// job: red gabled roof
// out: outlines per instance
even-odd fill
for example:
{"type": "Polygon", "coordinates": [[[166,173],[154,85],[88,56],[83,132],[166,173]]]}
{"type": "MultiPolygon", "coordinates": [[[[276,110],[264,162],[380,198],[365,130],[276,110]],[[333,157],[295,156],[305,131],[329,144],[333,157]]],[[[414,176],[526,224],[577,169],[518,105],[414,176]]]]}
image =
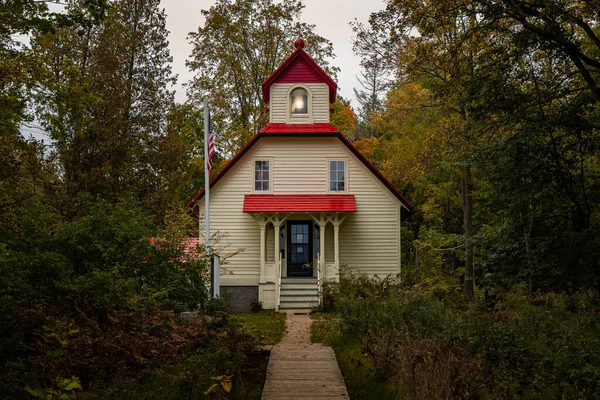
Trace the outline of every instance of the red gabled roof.
{"type": "Polygon", "coordinates": [[[245,195],[243,209],[243,213],[264,212],[356,212],[356,205],[354,195],[340,195],[336,194],[324,195],[269,195],[254,194],[250,195],[245,195]]]}
{"type": "Polygon", "coordinates": [[[296,49],[262,84],[263,96],[266,104],[270,104],[270,88],[273,83],[326,83],[329,87],[329,99],[330,103],[334,103],[336,99],[337,84],[331,78],[303,49],[304,43],[303,39],[299,39],[294,42],[296,49]]]}
{"type": "MultiPolygon", "coordinates": [[[[210,182],[211,189],[235,164],[242,157],[263,137],[287,137],[291,136],[300,137],[336,137],[393,193],[406,207],[412,208],[412,205],[381,173],[350,141],[330,124],[312,124],[308,125],[300,124],[268,124],[243,147],[218,173],[210,182]],[[316,130],[305,132],[311,129],[306,127],[312,127],[316,130]]],[[[190,207],[194,206],[197,201],[203,197],[204,193],[204,188],[186,205],[190,207]]]]}

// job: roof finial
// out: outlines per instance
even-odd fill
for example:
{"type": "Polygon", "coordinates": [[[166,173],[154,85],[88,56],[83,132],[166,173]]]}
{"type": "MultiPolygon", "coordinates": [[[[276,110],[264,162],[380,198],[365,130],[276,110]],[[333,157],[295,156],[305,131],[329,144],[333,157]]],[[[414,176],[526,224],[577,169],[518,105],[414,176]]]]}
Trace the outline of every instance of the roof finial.
{"type": "Polygon", "coordinates": [[[305,45],[305,41],[301,38],[299,38],[294,41],[294,46],[296,49],[301,48],[303,49],[305,45]]]}

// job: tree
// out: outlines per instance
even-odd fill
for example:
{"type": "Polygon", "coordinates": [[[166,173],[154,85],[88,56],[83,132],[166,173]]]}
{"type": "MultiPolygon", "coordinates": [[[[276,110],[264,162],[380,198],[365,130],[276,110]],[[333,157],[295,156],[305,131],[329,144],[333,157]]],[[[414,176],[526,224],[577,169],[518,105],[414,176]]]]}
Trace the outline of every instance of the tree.
{"type": "Polygon", "coordinates": [[[97,26],[91,23],[92,16],[77,4],[71,4],[70,11],[82,14],[78,24],[60,29],[52,34],[36,36],[34,44],[35,50],[43,54],[44,65],[49,71],[44,82],[45,89],[38,98],[40,117],[55,143],[70,198],[75,199],[80,192],[88,192],[94,196],[114,200],[134,194],[139,198],[146,198],[157,189],[157,168],[155,164],[158,138],[164,133],[167,113],[173,101],[173,93],[167,88],[176,81],[171,71],[164,11],[159,8],[159,0],[120,0],[112,3],[103,25],[97,26]]]}
{"type": "Polygon", "coordinates": [[[361,64],[362,70],[358,79],[361,88],[354,88],[354,93],[360,105],[359,120],[356,134],[357,138],[370,137],[375,133],[371,122],[374,113],[382,111],[383,107],[383,102],[382,98],[385,94],[389,85],[391,68],[389,63],[380,44],[385,34],[375,26],[371,26],[367,27],[356,21],[350,24],[356,36],[353,40],[353,53],[361,57],[361,64]]]}
{"type": "MultiPolygon", "coordinates": [[[[389,1],[386,10],[371,15],[370,28],[385,32],[378,44],[382,53],[395,63],[396,86],[418,83],[432,94],[428,107],[438,109],[437,117],[446,122],[447,141],[440,150],[445,162],[455,166],[460,177],[466,252],[466,283],[469,279],[473,240],[478,240],[478,247],[487,246],[488,258],[479,262],[485,265],[492,284],[515,284],[520,279],[528,280],[532,291],[539,287],[563,290],[589,285],[600,285],[598,262],[596,213],[595,208],[599,203],[597,158],[598,100],[596,92],[598,41],[594,27],[598,20],[596,11],[576,1],[526,2],[499,2],[480,0],[464,0],[457,2],[438,0],[430,2],[389,1]],[[485,229],[485,237],[476,234],[478,229],[485,229]],[[481,187],[472,186],[475,178],[481,187]]],[[[378,129],[388,122],[382,119],[376,122],[378,129]]],[[[414,110],[409,113],[416,117],[421,111],[414,110]]],[[[391,148],[387,141],[380,146],[391,148]]],[[[465,286],[467,298],[471,289],[465,286]]]]}
{"type": "Polygon", "coordinates": [[[333,48],[330,41],[314,33],[315,26],[300,21],[303,4],[297,0],[280,3],[269,0],[218,0],[216,4],[202,13],[206,20],[205,25],[189,35],[193,49],[187,65],[196,75],[189,84],[188,94],[191,101],[200,105],[204,96],[209,96],[213,126],[217,135],[219,146],[226,155],[236,151],[267,122],[261,85],[293,50],[293,41],[300,36],[306,40],[306,51],[334,77],[337,69],[329,66],[328,59],[334,57],[333,48]]]}
{"type": "Polygon", "coordinates": [[[396,73],[402,82],[418,82],[432,93],[430,107],[439,108],[443,114],[448,114],[453,123],[445,126],[449,129],[448,156],[452,159],[446,160],[459,166],[466,254],[465,261],[464,290],[467,300],[473,297],[473,247],[472,196],[473,189],[472,156],[481,137],[494,128],[493,120],[487,118],[487,107],[492,99],[499,96],[499,82],[505,78],[506,60],[498,56],[504,53],[493,36],[473,33],[479,22],[466,12],[470,9],[468,0],[460,2],[461,9],[441,0],[433,2],[396,1],[388,3],[386,11],[371,17],[370,22],[372,26],[387,26],[388,32],[386,54],[393,58],[397,69],[396,73]]]}
{"type": "Polygon", "coordinates": [[[344,135],[348,137],[352,135],[355,131],[356,121],[356,116],[352,108],[349,103],[349,101],[338,95],[336,101],[332,106],[332,112],[330,118],[331,124],[340,132],[344,135]]]}

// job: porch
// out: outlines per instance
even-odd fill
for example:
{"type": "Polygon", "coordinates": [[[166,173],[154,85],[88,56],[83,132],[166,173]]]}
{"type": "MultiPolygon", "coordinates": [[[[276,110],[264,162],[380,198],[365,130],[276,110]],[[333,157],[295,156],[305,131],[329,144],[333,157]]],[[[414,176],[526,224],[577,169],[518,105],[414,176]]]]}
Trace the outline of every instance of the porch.
{"type": "Polygon", "coordinates": [[[352,213],[357,212],[353,195],[246,195],[244,203],[244,212],[252,216],[258,224],[260,237],[260,259],[259,297],[265,308],[300,312],[304,312],[318,304],[322,282],[326,281],[339,281],[340,257],[339,253],[340,227],[344,220],[352,213]]]}

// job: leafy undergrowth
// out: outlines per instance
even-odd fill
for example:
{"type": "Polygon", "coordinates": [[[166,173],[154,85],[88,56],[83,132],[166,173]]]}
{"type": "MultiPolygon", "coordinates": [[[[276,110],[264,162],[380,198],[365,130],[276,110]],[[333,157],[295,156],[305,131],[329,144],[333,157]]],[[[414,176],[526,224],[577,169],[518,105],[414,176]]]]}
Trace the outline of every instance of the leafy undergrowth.
{"type": "Polygon", "coordinates": [[[313,315],[313,340],[331,345],[335,349],[351,398],[412,398],[433,399],[437,398],[520,399],[559,398],[600,398],[600,318],[598,297],[593,291],[567,294],[539,293],[532,297],[528,295],[525,287],[519,286],[492,299],[465,303],[457,286],[438,282],[407,288],[388,282],[375,281],[356,275],[349,275],[329,291],[330,313],[313,315]]]}
{"type": "Polygon", "coordinates": [[[340,332],[340,320],[339,315],[332,313],[316,313],[311,315],[313,322],[311,326],[312,343],[321,343],[330,346],[334,349],[339,366],[345,381],[351,399],[376,400],[382,399],[399,400],[406,398],[398,388],[376,376],[372,361],[363,351],[363,347],[357,338],[340,332]]]}
{"type": "Polygon", "coordinates": [[[49,399],[68,398],[91,399],[207,399],[261,399],[269,353],[257,349],[258,339],[248,334],[237,320],[225,311],[221,311],[212,316],[202,315],[189,321],[180,319],[176,313],[152,308],[133,311],[109,311],[105,316],[92,318],[80,309],[78,315],[66,315],[51,307],[41,305],[35,309],[24,310],[19,316],[32,335],[22,342],[24,357],[0,363],[0,398],[42,398],[49,399]],[[212,387],[212,392],[205,394],[212,387]]]}
{"type": "Polygon", "coordinates": [[[236,314],[236,317],[240,318],[244,330],[252,336],[261,340],[262,344],[269,345],[273,345],[277,343],[282,339],[285,328],[285,323],[286,315],[282,313],[277,313],[272,310],[263,310],[259,312],[247,312],[236,314]]]}

